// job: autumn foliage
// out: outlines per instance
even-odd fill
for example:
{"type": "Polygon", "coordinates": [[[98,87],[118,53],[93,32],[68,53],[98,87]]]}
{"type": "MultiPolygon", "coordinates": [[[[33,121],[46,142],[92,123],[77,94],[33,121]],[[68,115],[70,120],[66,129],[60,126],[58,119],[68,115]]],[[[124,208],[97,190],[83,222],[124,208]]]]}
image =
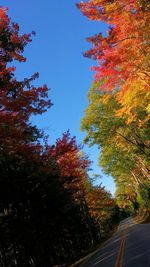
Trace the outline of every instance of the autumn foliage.
{"type": "Polygon", "coordinates": [[[145,0],[105,1],[90,0],[85,2],[83,1],[78,4],[83,14],[91,20],[104,21],[110,26],[106,37],[100,33],[86,39],[93,45],[91,49],[85,53],[85,56],[96,60],[97,66],[92,68],[95,72],[95,79],[92,87],[89,93],[89,106],[86,111],[80,127],[87,132],[86,143],[97,144],[101,147],[100,164],[103,168],[105,172],[112,175],[116,181],[117,187],[116,197],[120,207],[127,207],[133,211],[145,206],[149,210],[150,188],[149,184],[150,180],[149,158],[150,154],[150,77],[150,68],[149,64],[150,56],[150,41],[149,37],[150,27],[150,2],[145,0]]]}
{"type": "Polygon", "coordinates": [[[7,267],[19,266],[24,267],[31,266],[48,267],[56,265],[66,266],[80,256],[91,247],[100,242],[106,237],[106,232],[110,231],[114,221],[117,217],[115,203],[110,194],[105,189],[100,186],[95,187],[91,184],[88,172],[90,162],[87,156],[83,152],[81,146],[77,145],[75,137],[71,137],[69,131],[63,134],[62,138],[58,139],[54,145],[49,145],[46,137],[43,132],[30,122],[30,117],[44,112],[53,105],[48,97],[48,89],[46,85],[39,87],[34,87],[34,80],[38,78],[38,74],[33,74],[30,78],[26,78],[22,81],[18,81],[15,77],[15,61],[23,62],[26,60],[23,55],[24,50],[26,46],[31,40],[31,34],[19,35],[19,25],[11,22],[7,14],[7,9],[0,8],[0,227],[0,266],[7,267]]]}

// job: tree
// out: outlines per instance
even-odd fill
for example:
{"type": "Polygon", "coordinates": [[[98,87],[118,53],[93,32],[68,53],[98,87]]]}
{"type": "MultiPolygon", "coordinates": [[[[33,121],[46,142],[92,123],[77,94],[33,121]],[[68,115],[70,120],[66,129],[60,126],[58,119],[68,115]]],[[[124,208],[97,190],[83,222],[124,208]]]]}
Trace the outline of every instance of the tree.
{"type": "MultiPolygon", "coordinates": [[[[85,2],[81,1],[78,5],[83,14],[91,20],[104,21],[110,26],[106,38],[100,33],[86,39],[94,46],[90,50],[85,53],[85,56],[97,60],[98,66],[92,69],[96,71],[94,84],[89,94],[90,103],[86,111],[85,116],[81,123],[81,128],[87,131],[87,135],[85,142],[92,144],[98,144],[101,149],[100,163],[106,173],[110,173],[115,179],[120,191],[120,182],[135,185],[135,194],[145,188],[144,183],[149,184],[149,150],[150,146],[149,123],[149,103],[150,97],[149,93],[150,71],[148,62],[149,60],[149,36],[148,38],[149,26],[149,1],[117,1],[100,1],[90,0],[85,2]]],[[[122,191],[125,197],[126,193],[129,200],[129,193],[122,191]]]]}
{"type": "MultiPolygon", "coordinates": [[[[146,150],[143,146],[139,145],[143,142],[142,136],[146,136],[147,128],[139,129],[136,123],[128,124],[124,118],[117,115],[118,110],[120,109],[120,105],[117,100],[117,92],[109,94],[105,92],[101,92],[99,89],[100,84],[95,83],[91,88],[88,95],[89,101],[89,105],[85,112],[85,115],[81,123],[81,130],[85,130],[87,134],[85,138],[85,143],[88,143],[90,145],[97,144],[100,148],[100,155],[99,162],[105,173],[113,176],[119,191],[122,186],[122,184],[126,185],[126,189],[133,187],[133,192],[134,198],[129,197],[131,190],[122,191],[122,195],[124,194],[123,200],[125,206],[125,198],[127,201],[135,202],[136,198],[142,184],[144,185],[145,181],[149,182],[148,158],[146,150]]],[[[119,199],[118,204],[121,203],[119,199]]]]}
{"type": "Polygon", "coordinates": [[[87,173],[90,162],[88,158],[77,143],[75,137],[71,137],[69,132],[64,133],[62,138],[58,139],[54,145],[49,145],[43,132],[30,123],[30,117],[37,114],[41,114],[47,110],[52,104],[48,97],[48,90],[46,85],[38,88],[34,87],[33,83],[38,74],[34,74],[29,78],[19,82],[15,77],[15,68],[11,66],[14,65],[16,60],[22,62],[26,61],[23,55],[25,46],[31,41],[31,34],[19,36],[19,26],[11,21],[8,17],[6,9],[0,8],[0,121],[0,227],[0,266],[5,267],[13,267],[18,266],[27,267],[46,267],[50,266],[68,264],[73,261],[92,246],[101,241],[100,228],[102,223],[100,219],[103,216],[103,225],[110,217],[110,212],[108,216],[106,208],[104,217],[102,213],[103,205],[107,204],[109,206],[108,211],[114,207],[114,202],[110,194],[106,192],[104,188],[93,188],[91,184],[87,173]],[[94,200],[94,195],[96,195],[96,200],[94,200]],[[93,211],[95,207],[96,215],[93,211]]]}
{"type": "Polygon", "coordinates": [[[149,78],[148,56],[149,58],[149,41],[148,37],[149,27],[149,23],[147,24],[149,20],[149,2],[145,3],[134,0],[132,2],[127,0],[122,2],[117,0],[113,1],[100,1],[90,0],[85,3],[82,1],[78,6],[86,17],[92,20],[105,21],[110,27],[107,37],[103,37],[101,33],[88,39],[93,45],[93,49],[90,49],[85,55],[98,60],[98,67],[95,68],[96,72],[96,80],[101,80],[102,76],[106,78],[103,88],[113,90],[120,85],[123,91],[128,89],[122,84],[127,81],[133,81],[142,74],[141,79],[145,84],[149,78]]]}

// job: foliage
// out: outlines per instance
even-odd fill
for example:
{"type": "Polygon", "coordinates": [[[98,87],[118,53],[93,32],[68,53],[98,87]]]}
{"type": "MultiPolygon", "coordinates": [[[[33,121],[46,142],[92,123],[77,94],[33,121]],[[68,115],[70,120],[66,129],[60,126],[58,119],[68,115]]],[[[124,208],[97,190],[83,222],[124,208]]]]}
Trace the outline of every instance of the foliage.
{"type": "Polygon", "coordinates": [[[19,82],[15,77],[15,60],[22,62],[26,60],[23,55],[24,48],[31,40],[31,34],[19,35],[19,28],[18,24],[12,23],[7,14],[7,10],[0,7],[0,174],[0,266],[5,267],[21,266],[24,267],[34,266],[45,267],[57,265],[66,265],[74,260],[87,250],[102,240],[113,223],[113,216],[117,216],[115,203],[110,194],[102,187],[93,187],[90,181],[87,173],[90,162],[88,158],[82,151],[81,146],[77,145],[75,137],[71,137],[69,131],[63,134],[62,138],[58,139],[54,145],[49,145],[43,132],[30,123],[30,117],[45,112],[52,104],[48,97],[48,89],[46,85],[36,88],[33,84],[34,80],[39,77],[37,73],[19,82]]]}
{"type": "Polygon", "coordinates": [[[101,147],[100,160],[100,164],[106,173],[113,176],[117,185],[116,198],[121,208],[127,207],[132,210],[137,209],[137,207],[143,208],[144,204],[148,209],[149,197],[149,184],[150,176],[149,172],[150,130],[149,104],[150,96],[150,80],[149,57],[150,53],[149,28],[150,8],[149,1],[125,0],[127,1],[102,1],[90,0],[85,2],[81,1],[78,5],[83,14],[91,20],[104,21],[110,26],[108,34],[105,38],[100,32],[94,36],[87,39],[94,46],[84,55],[97,60],[98,66],[92,69],[96,71],[94,83],[89,93],[89,104],[81,123],[81,129],[87,132],[85,142],[91,144],[97,144],[101,147]]]}

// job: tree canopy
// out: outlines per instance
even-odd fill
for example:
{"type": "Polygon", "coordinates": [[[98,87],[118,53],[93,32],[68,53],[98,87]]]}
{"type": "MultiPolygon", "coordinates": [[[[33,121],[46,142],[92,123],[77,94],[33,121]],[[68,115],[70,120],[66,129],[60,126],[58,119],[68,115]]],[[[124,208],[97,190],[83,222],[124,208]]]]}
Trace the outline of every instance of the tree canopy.
{"type": "Polygon", "coordinates": [[[131,204],[133,209],[139,205],[135,204],[139,201],[142,208],[149,205],[149,193],[150,171],[149,167],[150,159],[150,114],[149,110],[150,92],[150,70],[149,65],[150,45],[149,34],[150,30],[149,26],[150,12],[150,5],[149,1],[139,1],[135,0],[131,1],[127,0],[123,1],[102,1],[90,0],[85,2],[83,1],[78,4],[83,14],[91,20],[104,21],[110,26],[106,37],[99,33],[94,36],[86,38],[92,44],[92,48],[85,52],[85,56],[93,59],[97,61],[97,66],[92,68],[95,72],[95,77],[93,85],[88,95],[89,101],[89,105],[85,112],[85,115],[81,123],[81,129],[87,132],[85,142],[91,144],[97,144],[100,148],[100,164],[103,168],[105,172],[112,175],[116,181],[117,187],[116,197],[121,206],[123,206],[131,204]]]}
{"type": "Polygon", "coordinates": [[[7,9],[0,8],[0,266],[5,267],[21,266],[23,267],[32,266],[47,267],[57,265],[64,266],[72,262],[83,254],[90,248],[103,240],[117,217],[117,211],[115,202],[110,193],[100,186],[93,186],[88,175],[88,171],[90,164],[90,160],[84,153],[81,146],[77,144],[75,137],[72,137],[69,131],[65,133],[56,141],[54,145],[49,145],[47,138],[43,132],[30,122],[31,116],[42,114],[53,105],[48,96],[48,88],[46,85],[38,87],[34,87],[34,80],[39,77],[37,72],[30,77],[20,81],[15,77],[15,61],[23,62],[26,60],[23,54],[25,47],[31,40],[32,34],[26,34],[20,35],[19,30],[19,25],[11,21],[7,14],[7,9]]]}

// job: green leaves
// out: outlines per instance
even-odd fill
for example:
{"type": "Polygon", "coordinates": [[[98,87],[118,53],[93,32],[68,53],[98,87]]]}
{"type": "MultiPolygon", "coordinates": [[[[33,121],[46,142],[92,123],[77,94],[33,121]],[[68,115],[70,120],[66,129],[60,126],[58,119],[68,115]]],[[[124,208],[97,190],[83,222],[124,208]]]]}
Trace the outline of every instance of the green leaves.
{"type": "MultiPolygon", "coordinates": [[[[92,45],[92,48],[84,54],[86,56],[97,60],[97,66],[92,68],[96,73],[95,80],[89,94],[89,105],[85,112],[85,115],[81,122],[81,129],[86,132],[85,142],[90,145],[97,144],[100,148],[100,157],[99,161],[105,172],[113,176],[117,185],[117,190],[121,189],[121,183],[132,185],[136,193],[141,191],[140,187],[144,186],[145,180],[149,183],[150,131],[150,114],[149,109],[150,93],[150,78],[149,57],[150,53],[149,38],[148,34],[150,29],[149,24],[150,14],[149,1],[128,1],[124,2],[116,0],[114,1],[99,1],[92,0],[84,2],[82,1],[78,6],[81,10],[83,14],[91,20],[104,21],[111,26],[105,37],[99,33],[87,39],[92,45]]],[[[130,198],[131,190],[122,190],[123,200],[128,202],[130,198]]],[[[126,206],[123,203],[119,205],[126,206]]]]}
{"type": "MultiPolygon", "coordinates": [[[[108,94],[108,93],[100,91],[100,83],[94,83],[90,90],[88,95],[89,101],[89,105],[85,111],[85,115],[81,122],[81,127],[82,131],[86,131],[87,134],[84,141],[90,145],[96,144],[100,147],[100,151],[99,164],[103,169],[105,173],[113,176],[116,182],[117,188],[118,191],[122,183],[131,184],[135,190],[138,190],[139,183],[142,183],[142,179],[145,179],[141,172],[141,168],[139,162],[137,165],[137,155],[140,155],[141,159],[143,163],[143,168],[147,168],[148,164],[148,138],[149,134],[146,127],[139,128],[137,123],[128,124],[126,118],[118,116],[118,111],[120,110],[121,106],[117,99],[117,90],[108,94]],[[135,179],[138,172],[138,186],[135,179]],[[133,173],[136,169],[136,175],[133,173]]],[[[123,193],[127,195],[124,201],[128,200],[130,189],[129,191],[123,193]]],[[[147,173],[147,180],[148,178],[148,171],[147,173]]]]}

